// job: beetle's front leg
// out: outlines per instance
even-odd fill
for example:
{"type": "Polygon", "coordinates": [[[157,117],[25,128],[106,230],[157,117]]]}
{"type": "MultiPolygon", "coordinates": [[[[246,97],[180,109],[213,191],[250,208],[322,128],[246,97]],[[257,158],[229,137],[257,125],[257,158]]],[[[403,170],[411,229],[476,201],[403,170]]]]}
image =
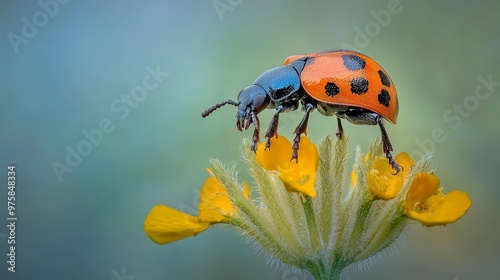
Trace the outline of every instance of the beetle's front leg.
{"type": "Polygon", "coordinates": [[[292,148],[292,156],[290,161],[294,160],[295,159],[297,163],[298,161],[298,153],[300,141],[300,137],[302,133],[306,134],[307,136],[307,125],[309,117],[310,112],[314,109],[314,105],[311,103],[306,103],[304,106],[305,110],[305,114],[300,123],[296,128],[294,131],[295,136],[293,141],[292,148]]]}
{"type": "Polygon", "coordinates": [[[278,137],[277,133],[279,121],[279,115],[284,108],[283,105],[276,106],[276,110],[274,114],[266,132],[265,137],[267,138],[266,143],[265,150],[270,149],[270,139],[275,136],[278,137]]]}
{"type": "Polygon", "coordinates": [[[254,132],[252,138],[252,142],[251,147],[250,147],[252,151],[256,152],[256,146],[259,141],[260,135],[260,121],[255,112],[255,110],[250,111],[250,115],[251,121],[254,126],[254,132]]]}

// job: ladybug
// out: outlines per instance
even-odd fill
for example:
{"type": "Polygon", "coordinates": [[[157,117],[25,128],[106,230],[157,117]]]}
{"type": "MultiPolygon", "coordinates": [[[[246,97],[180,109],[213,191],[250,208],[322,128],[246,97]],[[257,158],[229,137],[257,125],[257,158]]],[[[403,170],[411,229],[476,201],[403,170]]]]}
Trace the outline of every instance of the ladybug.
{"type": "Polygon", "coordinates": [[[396,125],[399,107],[396,90],[392,81],[388,74],[375,60],[361,53],[349,50],[327,50],[313,53],[289,56],[285,61],[284,65],[270,69],[261,74],[251,85],[241,90],[238,96],[238,101],[228,100],[217,104],[202,112],[201,116],[205,118],[215,110],[227,104],[238,107],[236,117],[236,126],[238,130],[247,129],[252,123],[254,127],[251,148],[255,152],[260,132],[260,123],[257,115],[266,108],[276,110],[265,134],[266,142],[266,149],[270,149],[270,139],[277,136],[279,114],[297,110],[300,104],[305,114],[294,132],[294,136],[291,160],[297,160],[301,134],[306,132],[309,114],[315,109],[324,116],[337,116],[337,137],[341,138],[343,134],[341,118],[358,125],[378,125],[381,132],[383,150],[387,159],[397,173],[402,169],[394,160],[391,153],[393,148],[384,125],[384,119],[396,125]]]}

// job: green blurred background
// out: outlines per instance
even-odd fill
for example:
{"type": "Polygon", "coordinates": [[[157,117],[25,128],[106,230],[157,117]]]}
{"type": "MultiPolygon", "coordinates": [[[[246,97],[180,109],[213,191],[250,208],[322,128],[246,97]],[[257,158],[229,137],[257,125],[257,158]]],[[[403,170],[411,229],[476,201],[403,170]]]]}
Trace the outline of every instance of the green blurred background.
{"type": "MultiPolygon", "coordinates": [[[[159,202],[191,213],[196,208],[199,188],[207,176],[204,170],[210,158],[216,157],[245,173],[239,151],[242,138],[251,136],[251,131],[240,133],[235,129],[234,108],[222,108],[207,119],[200,118],[200,112],[217,102],[236,97],[240,89],[248,85],[262,72],[282,63],[288,55],[350,46],[376,59],[390,74],[398,90],[400,106],[398,124],[387,126],[396,152],[407,151],[419,157],[424,151],[434,151],[433,161],[445,190],[462,189],[470,194],[474,205],[460,222],[443,227],[426,228],[412,223],[396,247],[368,271],[360,271],[355,265],[345,270],[344,279],[497,279],[500,260],[500,232],[498,220],[500,191],[498,184],[500,128],[498,121],[500,82],[499,58],[500,36],[500,5],[498,1],[250,1],[246,0],[166,1],[51,1],[7,1],[0,3],[0,145],[0,225],[0,279],[7,279],[155,279],[307,279],[299,275],[284,274],[268,266],[232,227],[218,225],[197,236],[165,246],[156,245],[145,236],[141,225],[150,208],[159,202]],[[7,164],[17,165],[17,273],[7,273],[6,183],[7,164]],[[66,165],[67,149],[75,149],[86,138],[82,132],[98,129],[104,119],[114,128],[89,150],[79,163],[58,178],[53,168],[54,161],[66,165]],[[163,72],[156,85],[141,96],[141,101],[127,106],[123,100],[148,74],[148,67],[163,72]],[[480,78],[494,81],[483,87],[480,78]]],[[[365,151],[370,142],[379,136],[378,127],[361,127],[345,123],[344,128],[351,138],[351,150],[359,144],[365,151]]],[[[326,134],[335,132],[335,118],[325,118],[316,112],[310,118],[309,136],[316,143],[326,134]]],[[[282,116],[280,133],[290,137],[303,113],[295,112],[282,116]]],[[[262,124],[267,125],[272,112],[261,113],[262,124]]]]}

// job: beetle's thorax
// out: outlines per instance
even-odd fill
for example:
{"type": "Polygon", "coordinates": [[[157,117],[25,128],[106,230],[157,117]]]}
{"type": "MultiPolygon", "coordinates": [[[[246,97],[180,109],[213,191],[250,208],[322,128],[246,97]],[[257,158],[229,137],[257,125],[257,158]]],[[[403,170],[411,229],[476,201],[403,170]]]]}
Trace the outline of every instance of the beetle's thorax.
{"type": "Polygon", "coordinates": [[[292,94],[298,90],[301,86],[300,80],[300,76],[296,69],[291,66],[288,65],[284,66],[279,66],[268,70],[263,73],[254,81],[254,85],[258,85],[263,88],[272,101],[276,102],[285,99],[292,94]]]}
{"type": "Polygon", "coordinates": [[[302,97],[298,92],[301,92],[300,71],[302,70],[304,62],[298,62],[292,65],[287,65],[275,67],[266,71],[257,77],[253,84],[241,90],[238,96],[238,108],[236,116],[238,129],[248,126],[252,114],[257,114],[267,107],[272,108],[282,104],[286,104],[283,112],[296,109],[299,101],[302,97]]]}

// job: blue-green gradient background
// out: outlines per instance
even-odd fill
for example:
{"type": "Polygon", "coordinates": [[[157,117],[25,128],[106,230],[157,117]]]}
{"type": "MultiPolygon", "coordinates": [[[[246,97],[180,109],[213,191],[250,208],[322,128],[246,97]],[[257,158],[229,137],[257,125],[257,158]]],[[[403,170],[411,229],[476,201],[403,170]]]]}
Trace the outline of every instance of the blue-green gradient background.
{"type": "MultiPolygon", "coordinates": [[[[367,271],[359,271],[356,265],[345,270],[344,279],[497,279],[500,260],[499,200],[500,137],[498,117],[500,84],[499,56],[500,38],[500,4],[496,1],[400,1],[391,17],[378,23],[375,15],[399,1],[219,1],[232,8],[219,15],[212,1],[72,1],[60,5],[57,13],[15,52],[8,33],[22,35],[23,17],[30,21],[43,10],[37,1],[19,1],[5,0],[0,8],[0,279],[128,279],[119,275],[123,272],[137,279],[304,279],[271,269],[230,226],[218,225],[197,236],[165,246],[156,245],[145,236],[142,225],[149,209],[159,203],[189,211],[196,208],[199,188],[207,176],[204,170],[210,158],[216,157],[229,164],[236,164],[240,174],[245,174],[239,151],[242,138],[251,136],[251,131],[240,133],[234,127],[235,108],[223,108],[205,120],[199,113],[216,102],[236,97],[240,89],[248,85],[262,72],[281,63],[290,55],[350,45],[376,59],[390,74],[398,90],[400,105],[398,125],[387,125],[396,152],[405,151],[415,154],[423,148],[434,151],[433,164],[445,190],[462,189],[470,194],[474,205],[461,220],[445,227],[426,228],[413,223],[388,255],[367,271]],[[7,273],[6,204],[7,164],[17,165],[17,273],[7,273]],[[86,138],[81,131],[97,129],[102,119],[110,119],[114,128],[79,164],[59,180],[52,167],[53,162],[64,164],[68,146],[73,149],[86,138]],[[143,82],[148,67],[170,73],[127,115],[112,109],[112,104],[126,95],[143,82]],[[490,94],[481,101],[474,95],[481,76],[496,81],[490,94]],[[433,148],[429,143],[434,131],[439,136],[433,148]],[[463,113],[453,111],[466,102],[463,113]],[[359,29],[368,37],[362,40],[359,29]]],[[[358,145],[366,150],[370,142],[379,136],[378,127],[361,127],[345,123],[344,128],[351,138],[351,149],[358,145]]],[[[308,135],[316,143],[326,134],[335,132],[335,118],[325,118],[316,112],[310,118],[308,135]]],[[[280,133],[290,137],[302,114],[295,112],[282,116],[280,133]]],[[[272,112],[261,113],[262,124],[267,125],[272,112]]],[[[483,86],[479,92],[485,96],[489,91],[483,86]]]]}

